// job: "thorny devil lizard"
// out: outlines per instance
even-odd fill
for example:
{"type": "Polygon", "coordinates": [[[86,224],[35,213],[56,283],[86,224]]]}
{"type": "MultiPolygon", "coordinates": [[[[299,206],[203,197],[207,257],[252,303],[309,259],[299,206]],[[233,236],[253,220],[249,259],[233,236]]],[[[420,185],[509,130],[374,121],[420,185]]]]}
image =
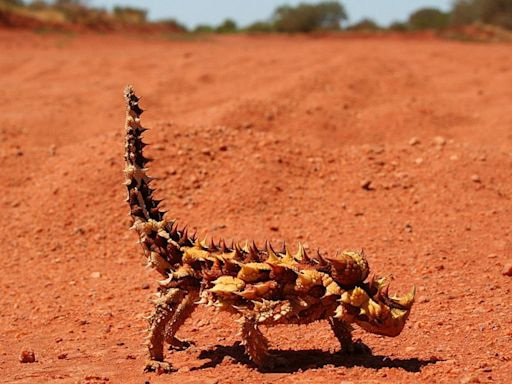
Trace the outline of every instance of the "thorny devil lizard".
{"type": "Polygon", "coordinates": [[[159,208],[159,201],[153,197],[154,191],[150,186],[152,178],[147,175],[148,159],[143,154],[142,134],[146,129],[141,126],[142,109],[132,87],[124,89],[127,109],[125,145],[126,183],[133,227],[138,232],[143,250],[150,265],[165,277],[159,284],[154,313],[150,318],[148,343],[149,357],[145,371],[172,372],[172,365],[164,360],[164,342],[175,348],[182,348],[187,344],[174,336],[198,304],[205,304],[240,315],[241,335],[246,353],[260,369],[271,369],[283,361],[269,353],[267,341],[259,327],[280,324],[305,324],[324,319],[328,321],[343,350],[350,353],[358,346],[351,338],[353,322],[370,333],[394,337],[400,334],[410,313],[414,301],[415,289],[402,297],[389,296],[387,279],[374,277],[368,281],[369,266],[362,252],[346,251],[331,257],[322,257],[319,252],[310,257],[299,243],[297,254],[291,254],[287,247],[277,253],[268,241],[262,250],[253,243],[242,245],[235,243],[228,247],[223,239],[218,243],[201,241],[195,236],[187,233],[186,226],[180,230],[176,221],[167,219],[159,208]]]}

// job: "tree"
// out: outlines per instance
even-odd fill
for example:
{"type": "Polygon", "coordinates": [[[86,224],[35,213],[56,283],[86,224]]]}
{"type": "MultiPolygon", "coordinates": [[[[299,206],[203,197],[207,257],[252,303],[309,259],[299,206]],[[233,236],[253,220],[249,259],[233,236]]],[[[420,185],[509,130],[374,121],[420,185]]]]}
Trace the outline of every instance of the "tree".
{"type": "Polygon", "coordinates": [[[309,4],[301,3],[295,7],[286,5],[276,8],[272,19],[276,30],[280,32],[285,32],[294,33],[298,32],[307,33],[317,30],[338,30],[342,21],[347,19],[347,15],[342,4],[336,1],[327,1],[317,4],[309,4]]]}
{"type": "Polygon", "coordinates": [[[215,29],[215,28],[209,25],[205,24],[200,24],[196,26],[193,31],[196,33],[213,33],[215,29]]]}
{"type": "Polygon", "coordinates": [[[480,17],[481,21],[485,23],[499,26],[503,28],[512,29],[512,0],[479,0],[476,2],[480,4],[476,6],[478,7],[480,12],[480,17]]]}
{"type": "Polygon", "coordinates": [[[446,27],[449,23],[450,19],[450,14],[443,12],[436,8],[424,8],[416,11],[410,15],[408,23],[409,27],[413,30],[436,29],[442,29],[446,27]]]}
{"type": "Polygon", "coordinates": [[[381,29],[379,25],[373,20],[368,18],[365,18],[347,27],[347,30],[358,31],[377,31],[381,29]]]}
{"type": "Polygon", "coordinates": [[[215,31],[218,33],[234,33],[238,31],[238,27],[235,21],[231,19],[225,19],[220,25],[216,27],[215,31]]]}
{"type": "Polygon", "coordinates": [[[274,27],[272,23],[267,22],[263,21],[259,21],[253,23],[248,26],[247,26],[246,30],[247,32],[256,33],[269,33],[274,31],[274,27]]]}
{"type": "Polygon", "coordinates": [[[473,23],[479,19],[480,10],[479,9],[480,3],[472,0],[456,0],[453,5],[451,13],[451,23],[454,25],[468,25],[473,23]]]}
{"type": "Polygon", "coordinates": [[[495,25],[508,29],[512,29],[512,0],[456,0],[453,5],[451,21],[453,25],[467,25],[479,21],[483,23],[495,25]]]}

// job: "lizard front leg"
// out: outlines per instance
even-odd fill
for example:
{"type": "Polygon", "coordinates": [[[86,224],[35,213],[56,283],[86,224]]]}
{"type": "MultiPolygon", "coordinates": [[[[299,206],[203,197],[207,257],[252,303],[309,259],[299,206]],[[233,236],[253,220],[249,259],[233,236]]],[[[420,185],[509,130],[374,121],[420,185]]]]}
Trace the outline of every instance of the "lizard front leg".
{"type": "Polygon", "coordinates": [[[179,329],[188,317],[190,317],[196,307],[195,303],[199,297],[199,291],[193,290],[194,291],[189,291],[185,297],[181,302],[175,312],[167,327],[165,337],[167,343],[170,344],[170,348],[173,349],[182,350],[188,348],[191,342],[181,340],[175,336],[179,329]]]}
{"type": "Polygon", "coordinates": [[[145,372],[152,372],[163,373],[172,371],[172,365],[164,361],[164,344],[167,324],[171,321],[179,306],[186,296],[187,292],[181,289],[173,288],[163,294],[156,302],[155,310],[150,320],[150,324],[148,342],[149,360],[146,365],[145,372]]]}
{"type": "Polygon", "coordinates": [[[342,352],[350,354],[359,353],[371,353],[371,350],[363,343],[359,341],[355,342],[352,339],[352,335],[353,327],[348,323],[343,320],[336,318],[331,317],[328,319],[331,327],[334,333],[340,344],[342,352]]]}

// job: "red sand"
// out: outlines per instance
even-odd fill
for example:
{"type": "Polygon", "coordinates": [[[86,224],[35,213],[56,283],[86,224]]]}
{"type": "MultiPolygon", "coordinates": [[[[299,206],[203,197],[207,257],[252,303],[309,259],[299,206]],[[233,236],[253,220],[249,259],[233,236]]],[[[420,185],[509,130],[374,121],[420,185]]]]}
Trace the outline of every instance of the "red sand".
{"type": "Polygon", "coordinates": [[[502,274],[504,265],[512,261],[512,113],[512,64],[511,45],[464,43],[423,39],[248,37],[208,38],[188,41],[114,36],[41,35],[2,31],[0,35],[0,94],[3,108],[0,117],[1,198],[0,353],[0,381],[22,383],[239,383],[289,382],[358,383],[446,383],[508,382],[512,381],[512,278],[502,274]],[[403,293],[415,283],[419,297],[405,331],[394,340],[357,332],[375,355],[354,358],[336,354],[338,346],[326,323],[269,329],[271,346],[290,362],[287,371],[260,374],[243,356],[233,317],[200,308],[178,334],[197,343],[191,349],[170,356],[179,371],[171,375],[143,374],[145,330],[157,273],[147,270],[134,232],[129,231],[123,176],[123,86],[131,82],[143,99],[150,155],[156,159],[150,173],[161,178],[157,185],[170,213],[200,231],[229,238],[299,242],[328,251],[364,247],[374,272],[394,275],[393,287],[403,293]],[[18,359],[23,349],[34,350],[37,362],[22,364],[18,359]],[[370,181],[370,192],[360,186],[370,181]]]}

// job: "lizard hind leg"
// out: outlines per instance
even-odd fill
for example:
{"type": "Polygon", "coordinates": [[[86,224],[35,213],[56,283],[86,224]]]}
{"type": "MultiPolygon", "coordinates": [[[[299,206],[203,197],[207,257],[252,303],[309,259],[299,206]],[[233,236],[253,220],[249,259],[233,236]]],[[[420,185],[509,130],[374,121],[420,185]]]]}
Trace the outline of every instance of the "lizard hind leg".
{"type": "Polygon", "coordinates": [[[151,372],[164,373],[173,371],[171,364],[164,361],[164,343],[166,336],[166,329],[168,324],[173,318],[180,305],[187,295],[187,291],[177,288],[173,288],[163,293],[161,297],[157,299],[154,312],[150,319],[149,335],[148,340],[149,361],[146,363],[145,372],[151,372]]]}
{"type": "Polygon", "coordinates": [[[166,342],[170,345],[170,349],[179,350],[187,349],[191,343],[185,340],[181,340],[175,336],[179,329],[183,324],[191,315],[197,306],[195,302],[199,299],[199,290],[193,290],[188,292],[177,308],[172,318],[169,322],[166,331],[165,338],[166,342]]]}
{"type": "Polygon", "coordinates": [[[255,364],[261,369],[268,369],[272,370],[277,366],[285,364],[285,360],[268,352],[268,341],[259,328],[256,321],[251,317],[242,316],[241,321],[241,329],[242,343],[245,347],[246,353],[255,364]]]}

